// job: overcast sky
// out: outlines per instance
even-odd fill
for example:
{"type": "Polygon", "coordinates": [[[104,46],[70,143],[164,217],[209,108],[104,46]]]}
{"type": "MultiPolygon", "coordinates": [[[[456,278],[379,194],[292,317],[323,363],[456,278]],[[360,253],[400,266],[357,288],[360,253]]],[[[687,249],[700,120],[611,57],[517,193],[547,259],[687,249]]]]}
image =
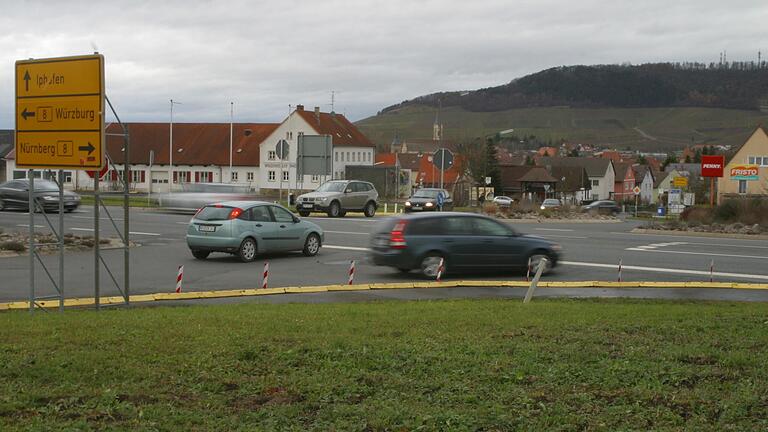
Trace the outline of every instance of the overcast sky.
{"type": "Polygon", "coordinates": [[[97,50],[106,57],[106,92],[124,121],[168,122],[170,98],[183,103],[174,108],[175,122],[229,122],[230,101],[235,103],[235,122],[279,122],[287,115],[289,103],[330,110],[331,91],[336,91],[336,110],[354,121],[373,115],[381,108],[416,96],[441,91],[464,90],[500,85],[521,76],[559,65],[671,61],[718,61],[720,51],[727,50],[728,60],[756,60],[758,49],[768,56],[768,1],[716,0],[643,0],[421,1],[416,0],[210,1],[42,1],[0,0],[0,128],[14,128],[13,68],[15,60],[87,54],[97,50]]]}

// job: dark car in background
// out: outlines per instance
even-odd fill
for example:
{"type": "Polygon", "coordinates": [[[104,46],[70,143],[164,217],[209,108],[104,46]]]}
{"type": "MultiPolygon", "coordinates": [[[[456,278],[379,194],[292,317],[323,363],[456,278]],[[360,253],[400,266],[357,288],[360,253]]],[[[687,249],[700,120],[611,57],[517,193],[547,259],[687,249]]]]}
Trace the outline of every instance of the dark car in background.
{"type": "MultiPolygon", "coordinates": [[[[15,208],[29,211],[29,179],[18,179],[0,184],[0,210],[15,208]]],[[[43,210],[47,212],[51,211],[55,212],[59,210],[59,188],[58,184],[52,181],[43,179],[35,179],[34,184],[34,192],[36,204],[35,211],[43,210]]],[[[70,212],[79,207],[81,200],[80,196],[73,192],[65,190],[63,195],[64,199],[64,210],[70,212]]]]}
{"type": "Polygon", "coordinates": [[[447,190],[438,188],[423,188],[416,191],[404,204],[406,213],[422,211],[430,211],[443,210],[448,211],[453,210],[453,201],[447,190]],[[440,206],[440,202],[439,195],[442,194],[442,206],[440,206]]]}
{"type": "Polygon", "coordinates": [[[529,260],[535,269],[545,257],[547,261],[544,274],[556,266],[560,258],[561,248],[558,244],[536,237],[522,235],[509,226],[489,217],[471,213],[442,212],[405,215],[387,219],[377,226],[370,238],[370,256],[375,265],[397,268],[405,273],[417,268],[427,278],[435,278],[441,259],[444,260],[444,272],[453,273],[481,270],[517,270],[527,268],[529,260]]]}
{"type": "Polygon", "coordinates": [[[591,203],[587,205],[582,206],[581,211],[592,214],[604,214],[615,215],[621,212],[621,208],[615,201],[607,200],[599,200],[591,203]]]}

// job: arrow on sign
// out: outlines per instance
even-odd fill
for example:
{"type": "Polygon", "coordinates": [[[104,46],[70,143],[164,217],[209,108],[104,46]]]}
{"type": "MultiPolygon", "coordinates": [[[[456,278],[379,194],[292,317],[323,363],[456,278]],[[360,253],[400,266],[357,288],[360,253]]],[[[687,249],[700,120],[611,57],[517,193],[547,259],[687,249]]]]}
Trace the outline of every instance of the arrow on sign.
{"type": "Polygon", "coordinates": [[[28,111],[25,107],[21,115],[25,121],[29,117],[33,117],[35,116],[35,112],[33,111],[28,111]]]}
{"type": "Polygon", "coordinates": [[[28,71],[25,71],[25,74],[23,78],[25,81],[25,91],[29,91],[29,81],[31,78],[28,71]]]}
{"type": "Polygon", "coordinates": [[[89,141],[87,146],[79,146],[78,149],[80,151],[87,151],[89,156],[95,149],[95,148],[89,141]]]}

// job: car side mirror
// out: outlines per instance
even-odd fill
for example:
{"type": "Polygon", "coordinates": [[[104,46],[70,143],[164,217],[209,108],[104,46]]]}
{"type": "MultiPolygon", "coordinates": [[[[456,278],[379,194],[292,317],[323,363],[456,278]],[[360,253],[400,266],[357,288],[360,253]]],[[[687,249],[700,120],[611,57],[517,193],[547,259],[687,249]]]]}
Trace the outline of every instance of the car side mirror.
{"type": "Polygon", "coordinates": [[[300,221],[299,217],[298,217],[294,215],[293,218],[293,223],[299,223],[300,221]]]}
{"type": "Polygon", "coordinates": [[[345,193],[351,193],[352,191],[352,189],[347,189],[346,188],[345,193]]]}

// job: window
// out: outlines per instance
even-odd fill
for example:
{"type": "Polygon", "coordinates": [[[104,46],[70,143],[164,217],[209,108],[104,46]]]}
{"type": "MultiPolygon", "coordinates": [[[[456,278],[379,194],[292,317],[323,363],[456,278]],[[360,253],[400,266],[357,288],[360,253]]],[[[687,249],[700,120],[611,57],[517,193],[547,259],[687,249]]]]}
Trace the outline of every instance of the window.
{"type": "Polygon", "coordinates": [[[289,171],[283,171],[282,174],[282,180],[285,181],[289,181],[289,171]]]}
{"type": "Polygon", "coordinates": [[[311,182],[315,183],[319,183],[319,175],[312,175],[311,178],[311,182]]]}
{"type": "Polygon", "coordinates": [[[65,184],[66,183],[72,183],[72,172],[70,171],[63,171],[63,176],[65,184]]]}
{"type": "Polygon", "coordinates": [[[350,154],[349,152],[344,152],[346,153],[347,161],[351,161],[350,154]]]}
{"type": "Polygon", "coordinates": [[[748,159],[748,163],[751,164],[755,164],[761,166],[768,166],[768,156],[749,156],[748,159]]]}
{"type": "Polygon", "coordinates": [[[475,218],[471,218],[473,223],[473,231],[476,235],[485,236],[506,236],[511,234],[509,230],[501,224],[491,220],[480,218],[473,217],[475,218]]]}
{"type": "Polygon", "coordinates": [[[600,184],[599,180],[592,180],[592,186],[595,187],[599,187],[600,184]]]}
{"type": "Polygon", "coordinates": [[[130,179],[131,183],[138,183],[142,182],[142,177],[143,171],[136,170],[133,170],[129,171],[130,175],[130,179]]]}
{"type": "Polygon", "coordinates": [[[22,179],[26,178],[26,172],[22,170],[14,170],[13,173],[13,179],[22,179]]]}
{"type": "Polygon", "coordinates": [[[231,181],[238,181],[238,172],[233,172],[235,171],[231,172],[231,181]]]}
{"type": "Polygon", "coordinates": [[[741,194],[746,194],[747,192],[747,181],[745,180],[739,180],[738,189],[738,193],[741,194]]]}
{"type": "Polygon", "coordinates": [[[276,160],[276,151],[271,150],[271,151],[268,152],[268,160],[276,160]]]}
{"type": "Polygon", "coordinates": [[[357,160],[358,162],[362,162],[362,157],[361,152],[357,152],[357,160]]]}
{"type": "Polygon", "coordinates": [[[249,220],[259,222],[272,222],[271,217],[267,208],[267,206],[262,205],[260,206],[252,207],[249,211],[249,220]]]}
{"type": "Polygon", "coordinates": [[[270,206],[270,208],[274,217],[275,222],[282,223],[287,223],[289,222],[291,223],[295,220],[292,214],[286,210],[282,208],[274,206],[270,206]]]}
{"type": "Polygon", "coordinates": [[[247,180],[248,182],[252,182],[254,179],[254,173],[252,172],[248,172],[247,175],[247,180]]]}
{"type": "Polygon", "coordinates": [[[345,155],[342,151],[341,153],[341,161],[344,162],[345,160],[345,155]]]}
{"type": "Polygon", "coordinates": [[[268,181],[273,182],[275,181],[276,177],[275,171],[274,170],[270,170],[269,172],[268,170],[268,181]]]}
{"type": "Polygon", "coordinates": [[[212,182],[213,180],[213,176],[211,172],[201,172],[200,175],[200,181],[203,182],[212,182]]]}
{"type": "Polygon", "coordinates": [[[338,162],[339,160],[339,153],[337,153],[339,152],[335,153],[335,161],[338,162]]]}

